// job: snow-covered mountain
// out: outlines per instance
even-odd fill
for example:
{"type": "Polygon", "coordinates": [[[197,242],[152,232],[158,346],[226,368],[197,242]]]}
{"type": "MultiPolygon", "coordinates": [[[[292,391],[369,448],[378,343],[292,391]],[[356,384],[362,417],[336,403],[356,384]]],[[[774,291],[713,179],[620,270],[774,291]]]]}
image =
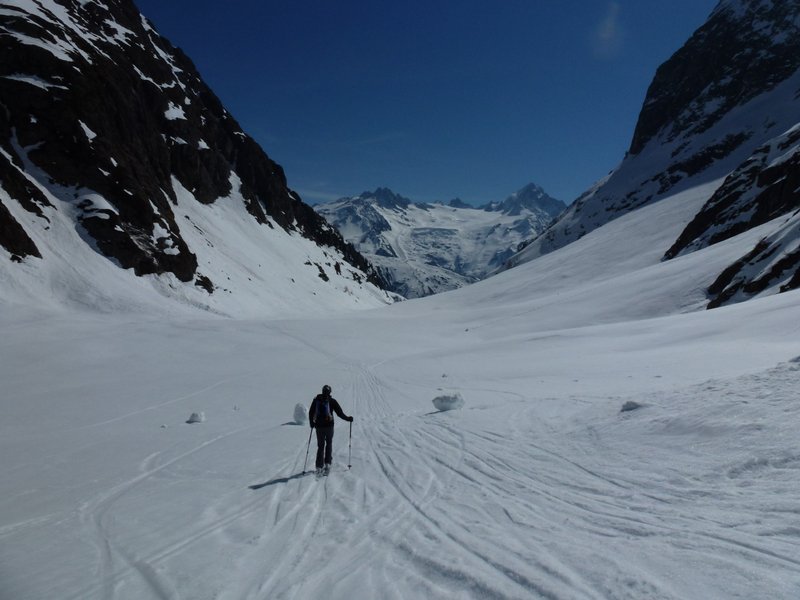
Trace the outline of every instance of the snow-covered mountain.
{"type": "Polygon", "coordinates": [[[710,307],[800,286],[800,224],[798,220],[800,169],[800,134],[800,0],[721,0],[704,25],[657,72],[645,99],[628,154],[616,170],[577,200],[551,227],[508,264],[520,264],[562,247],[614,219],[698,185],[714,181],[718,183],[706,202],[666,254],[666,261],[770,222],[769,230],[754,248],[734,261],[708,290],[710,307]]]}
{"type": "Polygon", "coordinates": [[[424,296],[456,288],[481,279],[499,267],[519,249],[520,244],[541,232],[565,207],[564,203],[549,196],[538,185],[530,184],[505,199],[476,208],[456,199],[447,203],[416,203],[385,188],[315,206],[316,210],[338,229],[347,241],[351,243],[376,266],[394,291],[409,298],[424,296]]]}
{"type": "Polygon", "coordinates": [[[190,60],[158,33],[131,1],[17,0],[0,2],[0,106],[0,278],[0,300],[99,305],[95,297],[119,306],[133,302],[163,302],[164,297],[224,313],[281,306],[312,307],[317,304],[377,306],[389,300],[379,288],[383,282],[367,261],[289,188],[283,172],[240,127],[201,78],[190,60]]]}

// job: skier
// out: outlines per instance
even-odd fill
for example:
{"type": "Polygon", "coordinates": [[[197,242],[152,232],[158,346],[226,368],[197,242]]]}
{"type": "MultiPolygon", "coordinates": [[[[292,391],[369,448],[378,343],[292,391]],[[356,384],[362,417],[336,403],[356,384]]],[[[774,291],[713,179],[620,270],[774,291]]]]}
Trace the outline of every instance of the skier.
{"type": "Polygon", "coordinates": [[[334,412],[342,419],[349,422],[353,422],[353,417],[345,415],[336,399],[331,396],[331,389],[330,385],[324,385],[321,393],[314,398],[309,409],[309,422],[311,428],[316,428],[317,445],[316,468],[319,473],[324,468],[325,474],[329,471],[332,460],[332,440],[334,432],[334,412]]]}

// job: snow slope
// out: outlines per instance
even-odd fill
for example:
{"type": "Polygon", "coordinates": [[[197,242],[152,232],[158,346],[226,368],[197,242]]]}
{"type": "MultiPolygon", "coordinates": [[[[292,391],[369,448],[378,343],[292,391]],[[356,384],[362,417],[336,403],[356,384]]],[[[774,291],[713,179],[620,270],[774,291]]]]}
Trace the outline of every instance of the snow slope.
{"type": "Polygon", "coordinates": [[[626,215],[556,252],[466,288],[377,310],[289,317],[222,319],[203,313],[164,314],[51,312],[8,303],[0,313],[0,407],[0,599],[67,599],[496,598],[661,599],[798,598],[800,587],[800,464],[796,434],[800,420],[800,292],[786,292],[711,311],[697,310],[719,266],[753,245],[757,230],[664,263],[660,259],[688,218],[708,199],[718,181],[626,215]],[[327,382],[347,413],[354,415],[350,458],[348,424],[337,424],[333,473],[325,479],[302,475],[310,430],[294,424],[293,406],[308,402],[327,382]],[[464,408],[439,413],[431,400],[459,394],[464,408]],[[187,425],[189,414],[203,411],[207,422],[187,425]],[[642,408],[619,412],[631,400],[642,408]]]}
{"type": "MultiPolygon", "coordinates": [[[[86,234],[75,224],[69,203],[62,200],[56,189],[40,188],[53,206],[42,209],[48,220],[45,228],[31,227],[32,237],[44,257],[15,264],[9,261],[5,250],[0,249],[0,307],[38,306],[47,311],[75,310],[84,311],[184,314],[193,314],[198,309],[219,315],[279,315],[320,313],[333,309],[374,308],[393,301],[387,294],[366,280],[366,275],[346,262],[338,249],[313,244],[299,233],[260,225],[248,212],[239,189],[240,183],[234,174],[231,194],[212,204],[202,205],[174,178],[172,182],[177,201],[172,210],[181,223],[183,239],[191,244],[200,268],[217,286],[212,294],[196,285],[186,285],[171,274],[136,276],[132,269],[122,269],[117,262],[106,258],[85,241],[86,234]],[[335,266],[341,264],[341,275],[336,275],[335,266]]],[[[21,221],[37,220],[11,201],[8,206],[21,221]]]]}

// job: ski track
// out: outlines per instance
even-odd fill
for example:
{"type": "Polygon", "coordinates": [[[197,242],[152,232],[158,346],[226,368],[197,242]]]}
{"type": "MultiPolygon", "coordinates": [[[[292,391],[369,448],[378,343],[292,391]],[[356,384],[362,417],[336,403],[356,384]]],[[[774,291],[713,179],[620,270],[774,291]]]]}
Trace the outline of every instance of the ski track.
{"type": "MultiPolygon", "coordinates": [[[[693,494],[652,481],[645,473],[626,472],[624,477],[608,474],[589,460],[592,448],[573,447],[571,456],[530,440],[548,437],[542,432],[530,432],[524,424],[535,421],[532,415],[510,417],[501,432],[486,430],[472,431],[449,423],[446,417],[393,413],[388,397],[393,391],[366,367],[352,367],[352,396],[360,423],[358,469],[364,476],[338,471],[308,498],[314,503],[303,534],[289,564],[280,564],[254,595],[243,595],[239,598],[349,597],[349,577],[369,582],[369,589],[393,598],[391,591],[411,590],[421,597],[544,598],[679,597],[670,587],[660,585],[659,579],[633,575],[628,565],[609,555],[594,569],[587,569],[578,551],[559,556],[558,543],[547,548],[537,545],[537,538],[570,539],[579,531],[588,548],[599,539],[668,539],[676,548],[696,553],[700,560],[706,552],[724,562],[731,556],[765,572],[797,569],[800,563],[790,552],[781,553],[764,547],[755,536],[733,530],[715,519],[720,509],[717,494],[708,493],[708,505],[698,506],[693,494]],[[517,524],[518,535],[509,535],[507,526],[494,528],[503,534],[494,536],[491,523],[501,518],[517,524]],[[313,575],[320,560],[328,562],[323,577],[313,575]],[[620,592],[619,582],[625,582],[629,595],[620,592]],[[391,556],[377,565],[373,556],[391,556]],[[458,520],[475,512],[469,524],[458,520]],[[331,573],[341,574],[341,580],[332,582],[331,573]],[[376,543],[389,552],[375,552],[376,543]],[[348,499],[360,500],[348,506],[348,499]]],[[[740,518],[746,521],[747,505],[734,500],[725,510],[741,513],[740,518]]],[[[338,433],[337,453],[341,456],[343,443],[338,433]]]]}
{"type": "Polygon", "coordinates": [[[236,514],[221,518],[210,524],[189,534],[178,541],[155,549],[146,557],[135,558],[125,549],[124,540],[116,540],[111,531],[115,504],[127,494],[155,475],[221,440],[234,436],[254,426],[250,425],[210,439],[157,466],[153,466],[161,453],[150,454],[140,465],[141,474],[116,486],[92,501],[85,503],[79,510],[81,522],[94,531],[93,538],[98,551],[99,562],[97,576],[99,582],[71,597],[72,600],[94,597],[100,593],[102,598],[113,598],[118,584],[133,576],[144,582],[154,598],[173,599],[182,597],[167,579],[159,576],[155,566],[194,543],[225,526],[229,522],[260,509],[260,502],[254,502],[240,508],[236,514]],[[117,562],[123,563],[121,567],[115,566],[117,562]]]}
{"type": "Polygon", "coordinates": [[[103,421],[88,424],[74,429],[79,430],[87,429],[109,425],[135,416],[139,416],[150,411],[154,411],[172,404],[179,403],[197,396],[199,396],[217,388],[223,386],[229,382],[231,378],[226,378],[203,388],[197,389],[191,393],[170,399],[160,403],[155,404],[139,410],[128,413],[103,421]]]}
{"type": "MultiPolygon", "coordinates": [[[[115,598],[122,583],[158,599],[188,598],[163,567],[199,543],[216,543],[230,568],[206,597],[227,600],[376,597],[387,598],[642,598],[673,599],[681,596],[669,582],[640,565],[632,571],[628,553],[615,557],[614,544],[641,544],[643,554],[668,544],[675,552],[689,553],[700,561],[750,565],[752,579],[765,579],[800,572],[800,527],[778,526],[780,510],[798,518],[800,510],[775,507],[765,516],[780,539],[765,546],[764,535],[731,525],[754,521],[745,488],[739,495],[709,490],[708,480],[688,488],[683,480],[661,480],[643,465],[639,470],[595,463],[594,454],[609,455],[601,435],[590,427],[572,437],[537,419],[537,406],[517,394],[494,390],[500,398],[506,394],[509,410],[496,412],[505,416],[477,426],[453,413],[397,413],[391,400],[405,385],[382,380],[369,366],[345,362],[349,383],[340,394],[350,400],[355,417],[352,472],[346,468],[348,425],[340,422],[336,432],[334,469],[329,477],[287,477],[287,473],[299,473],[305,457],[305,446],[291,459],[274,466],[273,480],[284,483],[248,492],[231,506],[229,495],[211,506],[195,528],[170,537],[143,556],[136,555],[112,532],[116,503],[158,473],[227,438],[241,434],[254,425],[218,436],[162,463],[158,452],[142,461],[139,474],[83,505],[80,518],[92,531],[98,555],[98,583],[69,598],[115,598]]],[[[800,456],[782,458],[781,467],[800,469],[800,456]]],[[[333,362],[342,360],[333,353],[322,352],[333,362]]]]}
{"type": "MultiPolygon", "coordinates": [[[[312,576],[319,561],[329,560],[325,573],[366,570],[374,590],[388,591],[402,578],[411,589],[423,591],[427,597],[445,597],[460,589],[468,597],[504,598],[527,597],[557,598],[564,585],[584,590],[585,597],[598,597],[580,582],[575,571],[556,562],[537,559],[535,549],[520,557],[524,544],[517,543],[512,551],[495,540],[489,543],[448,516],[447,502],[436,504],[447,488],[485,488],[487,464],[497,481],[506,481],[509,472],[499,472],[500,460],[492,456],[484,457],[467,450],[466,433],[436,422],[428,423],[416,416],[399,415],[392,412],[381,382],[366,369],[353,369],[355,412],[361,420],[368,416],[368,422],[359,431],[367,448],[359,464],[373,487],[376,474],[379,483],[375,492],[370,494],[368,486],[358,495],[363,501],[351,507],[338,502],[338,520],[353,523],[352,528],[336,530],[335,542],[318,542],[327,538],[324,516],[330,486],[343,497],[351,497],[350,490],[355,491],[352,482],[336,483],[339,472],[324,481],[316,497],[297,551],[286,553],[284,561],[275,565],[274,574],[255,590],[251,588],[238,598],[274,598],[317,597],[332,590],[329,574],[319,581],[312,576]],[[393,559],[378,567],[372,559],[375,542],[390,548],[393,559]],[[447,556],[457,557],[466,551],[470,564],[459,566],[447,556]],[[508,585],[500,590],[494,582],[499,572],[508,585]],[[290,576],[292,565],[300,573],[299,582],[290,576]],[[316,540],[309,541],[306,536],[309,528],[314,531],[316,540]],[[548,575],[548,582],[539,583],[541,571],[548,575]],[[477,472],[467,466],[470,460],[478,465],[477,472]],[[506,565],[494,557],[508,557],[506,565]],[[350,549],[343,557],[341,548],[350,549]]],[[[506,489],[501,488],[493,494],[492,503],[499,505],[508,498],[506,489]]],[[[485,438],[497,442],[504,438],[496,434],[485,438]]],[[[532,506],[523,500],[522,511],[528,511],[532,506]]],[[[466,498],[475,497],[471,489],[466,498]]]]}

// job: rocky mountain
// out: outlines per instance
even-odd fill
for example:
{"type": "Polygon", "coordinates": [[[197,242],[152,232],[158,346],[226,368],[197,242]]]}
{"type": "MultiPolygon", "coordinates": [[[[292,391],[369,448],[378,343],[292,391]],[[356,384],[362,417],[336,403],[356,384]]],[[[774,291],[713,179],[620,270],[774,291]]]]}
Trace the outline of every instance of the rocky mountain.
{"type": "Polygon", "coordinates": [[[74,260],[97,266],[76,274],[75,287],[103,287],[92,275],[111,266],[129,271],[129,284],[137,287],[136,278],[152,276],[159,293],[183,297],[193,304],[213,303],[218,291],[258,298],[260,285],[284,286],[306,280],[308,294],[322,280],[330,293],[379,297],[382,279],[369,263],[288,186],[284,172],[244,131],[203,81],[190,59],[161,36],[130,0],[17,0],[0,4],[0,264],[6,279],[20,288],[31,288],[33,278],[52,286],[51,272],[74,270],[74,260]],[[247,244],[215,237],[214,230],[234,214],[245,223],[233,235],[247,244]],[[285,250],[292,245],[294,268],[278,277],[269,264],[286,265],[287,257],[268,250],[276,244],[285,250]],[[56,267],[70,243],[73,264],[56,267]],[[246,255],[229,260],[238,251],[246,255]]]}
{"type": "Polygon", "coordinates": [[[551,197],[535,184],[529,184],[502,201],[493,202],[481,207],[473,207],[456,198],[448,203],[416,203],[385,188],[316,206],[316,210],[336,227],[338,231],[374,264],[389,283],[391,290],[409,298],[424,296],[456,288],[483,278],[499,267],[519,249],[520,244],[544,229],[566,207],[562,202],[551,197]]]}
{"type": "Polygon", "coordinates": [[[562,212],[567,207],[563,202],[551,197],[538,185],[531,183],[511,195],[502,201],[490,203],[480,208],[490,212],[498,212],[508,216],[535,215],[547,215],[551,220],[562,212]]]}
{"type": "Polygon", "coordinates": [[[762,240],[749,254],[736,261],[708,288],[709,308],[759,295],[800,286],[797,217],[800,208],[798,146],[800,119],[800,0],[722,0],[686,44],[658,69],[647,93],[628,153],[618,168],[579,198],[550,228],[507,264],[512,266],[565,246],[610,221],[653,202],[668,201],[681,191],[712,182],[718,182],[715,192],[664,256],[667,261],[760,226],[767,228],[762,240]]]}

